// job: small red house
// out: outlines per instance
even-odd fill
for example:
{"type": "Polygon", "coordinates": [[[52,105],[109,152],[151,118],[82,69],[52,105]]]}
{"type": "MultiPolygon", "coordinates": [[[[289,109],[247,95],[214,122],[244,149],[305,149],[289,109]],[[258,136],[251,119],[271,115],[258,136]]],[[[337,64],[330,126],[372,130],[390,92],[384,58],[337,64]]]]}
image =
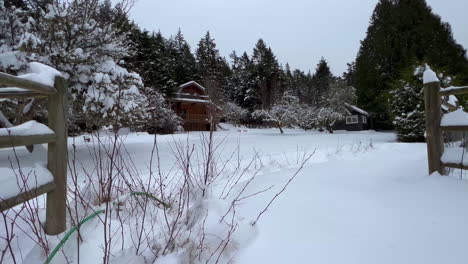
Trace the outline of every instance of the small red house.
{"type": "Polygon", "coordinates": [[[212,117],[215,125],[214,129],[216,129],[216,125],[219,119],[220,108],[215,105],[209,98],[204,87],[194,81],[190,81],[180,86],[174,96],[174,97],[169,100],[171,107],[177,115],[183,119],[184,123],[184,131],[210,131],[211,127],[210,121],[212,117]]]}

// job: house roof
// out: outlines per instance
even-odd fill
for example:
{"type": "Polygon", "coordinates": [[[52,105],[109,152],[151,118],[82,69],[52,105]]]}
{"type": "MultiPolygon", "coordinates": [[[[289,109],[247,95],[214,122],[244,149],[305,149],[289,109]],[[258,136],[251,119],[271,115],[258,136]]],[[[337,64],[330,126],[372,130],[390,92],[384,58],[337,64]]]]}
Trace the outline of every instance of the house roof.
{"type": "Polygon", "coordinates": [[[204,93],[206,89],[203,86],[198,83],[194,81],[190,81],[188,82],[183,84],[179,86],[179,90],[178,88],[177,93],[182,93],[183,89],[189,86],[192,86],[193,85],[199,88],[200,88],[204,93]]]}
{"type": "Polygon", "coordinates": [[[369,115],[369,113],[364,110],[361,109],[356,106],[348,104],[349,103],[345,103],[345,106],[349,109],[353,111],[357,112],[368,117],[369,115]]]}
{"type": "Polygon", "coordinates": [[[211,101],[207,100],[200,99],[188,98],[173,98],[169,100],[173,101],[188,102],[205,103],[212,103],[211,101]]]}

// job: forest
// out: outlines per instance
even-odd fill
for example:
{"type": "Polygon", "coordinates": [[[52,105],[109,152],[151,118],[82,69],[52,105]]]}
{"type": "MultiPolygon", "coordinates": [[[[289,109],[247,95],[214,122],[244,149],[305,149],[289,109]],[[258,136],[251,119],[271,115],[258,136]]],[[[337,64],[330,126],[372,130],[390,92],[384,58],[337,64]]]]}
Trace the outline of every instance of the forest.
{"type": "MultiPolygon", "coordinates": [[[[448,87],[468,81],[468,62],[465,49],[455,41],[449,24],[442,21],[423,0],[381,0],[374,9],[367,32],[354,62],[348,63],[348,70],[340,76],[334,76],[325,58],[311,64],[312,71],[293,69],[287,63],[279,62],[268,42],[260,38],[251,51],[232,51],[228,58],[222,56],[216,46],[215,38],[208,30],[195,47],[190,47],[180,29],[175,35],[167,36],[141,28],[128,17],[133,1],[124,0],[114,4],[110,1],[86,0],[60,4],[51,0],[2,0],[0,12],[0,71],[16,74],[27,71],[27,62],[37,61],[51,66],[66,74],[73,103],[70,107],[69,133],[76,135],[106,127],[129,127],[136,131],[165,134],[179,131],[181,121],[170,108],[167,101],[181,84],[194,80],[205,86],[212,101],[224,109],[223,121],[252,126],[298,127],[333,132],[332,125],[348,114],[345,104],[357,105],[370,113],[373,129],[396,129],[401,141],[422,141],[424,137],[424,115],[422,107],[422,73],[427,65],[431,65],[448,87]]],[[[42,100],[30,99],[26,100],[8,100],[1,105],[0,109],[8,121],[18,124],[28,120],[45,118],[42,100]]]]}

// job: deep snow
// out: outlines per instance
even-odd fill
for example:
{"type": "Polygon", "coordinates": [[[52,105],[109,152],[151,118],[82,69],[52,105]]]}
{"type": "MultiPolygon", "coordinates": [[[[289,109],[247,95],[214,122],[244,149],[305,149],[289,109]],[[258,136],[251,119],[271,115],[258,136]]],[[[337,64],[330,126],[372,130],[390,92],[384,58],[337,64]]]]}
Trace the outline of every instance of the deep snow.
{"type": "MultiPolygon", "coordinates": [[[[253,233],[253,240],[244,242],[238,255],[237,263],[357,263],[361,264],[388,263],[466,263],[466,242],[468,238],[468,210],[464,210],[468,196],[468,183],[451,177],[427,176],[426,144],[414,144],[396,143],[394,134],[373,132],[349,132],[339,131],[334,134],[288,130],[282,136],[277,129],[243,129],[226,126],[230,130],[217,132],[216,137],[225,139],[220,155],[227,155],[239,145],[243,160],[249,160],[257,150],[266,166],[250,188],[259,190],[275,185],[271,191],[259,195],[240,207],[238,214],[252,221],[278,190],[291,176],[298,167],[298,156],[305,152],[316,152],[311,160],[283,194],[262,217],[253,233]]],[[[125,139],[127,149],[142,175],[148,174],[149,155],[152,149],[153,135],[131,133],[125,139]]],[[[175,161],[172,155],[173,143],[180,140],[200,145],[200,133],[158,136],[162,171],[172,170],[175,161]]],[[[81,136],[69,141],[76,146],[78,159],[85,164],[91,164],[90,145],[81,136]]],[[[17,151],[22,165],[32,167],[38,157],[18,147],[17,151]]],[[[12,150],[0,150],[0,167],[9,167],[8,158],[12,150]]],[[[19,238],[24,254],[33,246],[23,234],[19,238]]],[[[100,248],[88,244],[83,247],[91,255],[100,248]]],[[[94,230],[96,223],[91,225],[90,230],[94,230]]],[[[126,254],[122,252],[122,264],[126,254]]]]}

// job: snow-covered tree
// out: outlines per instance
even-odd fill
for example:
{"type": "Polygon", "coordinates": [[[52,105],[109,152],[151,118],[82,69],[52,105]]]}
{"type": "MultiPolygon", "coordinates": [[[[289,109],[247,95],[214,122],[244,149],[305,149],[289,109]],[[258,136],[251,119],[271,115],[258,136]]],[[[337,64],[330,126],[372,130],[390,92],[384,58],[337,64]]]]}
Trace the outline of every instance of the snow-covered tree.
{"type": "Polygon", "coordinates": [[[254,78],[255,84],[252,89],[247,90],[246,100],[248,98],[255,107],[256,108],[268,109],[274,105],[281,98],[281,94],[279,93],[280,83],[279,79],[280,75],[280,70],[278,61],[271,48],[266,45],[265,40],[259,39],[253,50],[252,59],[255,80],[254,78]]]}
{"type": "Polygon", "coordinates": [[[322,101],[322,105],[319,105],[316,109],[316,125],[319,129],[323,130],[327,130],[328,132],[333,133],[333,126],[336,121],[344,119],[346,115],[350,113],[347,107],[346,108],[347,104],[354,104],[356,98],[355,94],[355,90],[353,87],[347,86],[345,80],[339,78],[335,78],[332,80],[330,80],[328,90],[322,101]]]}
{"type": "Polygon", "coordinates": [[[258,118],[268,123],[272,123],[279,129],[282,134],[284,134],[283,127],[288,127],[296,125],[298,121],[298,117],[299,99],[296,97],[287,93],[285,93],[280,101],[271,107],[271,109],[267,109],[257,110],[252,114],[254,118],[258,118]]]}
{"type": "Polygon", "coordinates": [[[226,121],[231,123],[238,124],[239,124],[248,117],[249,112],[245,109],[231,102],[229,102],[224,105],[223,110],[223,116],[226,121]]]}
{"type": "Polygon", "coordinates": [[[391,93],[392,97],[391,104],[391,108],[394,119],[393,123],[397,132],[399,140],[405,142],[423,142],[425,139],[425,115],[422,76],[426,66],[419,66],[415,67],[411,67],[404,75],[404,78],[394,83],[394,89],[391,93]]]}
{"type": "Polygon", "coordinates": [[[195,56],[192,54],[190,46],[185,39],[180,29],[179,30],[176,35],[170,38],[167,43],[168,51],[170,58],[168,67],[171,69],[172,79],[179,85],[189,81],[196,80],[200,80],[197,70],[197,66],[195,56]]]}
{"type": "Polygon", "coordinates": [[[182,119],[176,115],[174,111],[169,108],[164,97],[152,87],[145,87],[145,93],[148,100],[148,110],[149,118],[146,122],[146,128],[149,133],[156,134],[167,134],[182,130],[182,119]]]}
{"type": "Polygon", "coordinates": [[[329,94],[330,85],[333,80],[333,76],[326,60],[323,57],[318,64],[315,72],[312,77],[312,86],[313,90],[306,98],[306,102],[310,104],[314,103],[317,105],[322,105],[327,98],[328,92],[329,94]]]}
{"type": "Polygon", "coordinates": [[[232,73],[229,79],[228,84],[225,92],[224,90],[225,97],[231,99],[235,103],[240,106],[251,111],[253,110],[256,104],[258,97],[254,88],[255,83],[255,79],[253,71],[254,66],[251,60],[245,51],[240,57],[234,52],[230,55],[232,68],[232,73]]]}
{"type": "Polygon", "coordinates": [[[228,63],[221,56],[216,46],[215,40],[211,38],[209,30],[204,37],[199,42],[195,53],[197,62],[198,72],[210,98],[214,103],[218,104],[221,102],[223,94],[223,87],[226,83],[226,75],[229,75],[230,69],[228,63]]]}
{"type": "Polygon", "coordinates": [[[148,103],[146,96],[140,93],[144,86],[141,77],[137,74],[133,72],[129,72],[125,69],[115,64],[114,60],[110,59],[98,64],[98,67],[92,67],[93,73],[90,72],[92,79],[87,78],[83,76],[80,81],[84,81],[83,85],[86,85],[84,96],[84,102],[83,111],[87,117],[87,123],[91,125],[101,124],[113,125],[115,129],[121,126],[128,126],[138,128],[138,124],[149,117],[147,113],[148,103]]]}
{"type": "Polygon", "coordinates": [[[335,123],[337,121],[344,118],[344,115],[329,107],[322,107],[317,110],[316,111],[316,123],[317,127],[321,130],[326,130],[331,133],[333,133],[333,126],[335,123]]]}
{"type": "Polygon", "coordinates": [[[161,33],[152,33],[142,30],[135,24],[132,23],[127,26],[130,28],[127,36],[128,42],[128,54],[124,59],[126,68],[133,71],[138,72],[143,79],[145,86],[152,87],[167,96],[172,96],[176,89],[177,85],[171,75],[171,70],[169,67],[169,59],[167,45],[167,40],[163,37],[161,33]]]}
{"type": "Polygon", "coordinates": [[[2,36],[0,44],[0,70],[15,74],[23,72],[27,63],[35,60],[60,70],[68,80],[71,99],[69,108],[70,130],[78,133],[84,129],[95,129],[106,125],[139,127],[148,117],[148,101],[142,79],[137,73],[126,70],[123,58],[129,55],[127,33],[123,30],[122,21],[127,21],[125,6],[126,0],[122,0],[113,6],[108,2],[86,0],[63,2],[53,1],[38,5],[29,2],[21,9],[12,6],[6,7],[3,0],[0,0],[0,27],[2,36]]]}
{"type": "Polygon", "coordinates": [[[26,8],[22,8],[12,5],[8,5],[4,0],[0,0],[0,71],[16,74],[19,70],[25,70],[27,63],[25,53],[21,52],[20,48],[26,45],[33,47],[36,47],[39,41],[37,37],[31,33],[31,28],[35,25],[35,21],[32,17],[32,12],[26,8]]]}
{"type": "Polygon", "coordinates": [[[298,121],[297,125],[301,128],[305,130],[309,130],[315,128],[317,125],[317,113],[316,109],[310,106],[306,105],[302,105],[298,113],[298,121]]]}
{"type": "Polygon", "coordinates": [[[341,78],[335,78],[330,82],[329,86],[329,90],[325,96],[324,105],[332,110],[341,114],[347,114],[348,110],[346,104],[354,105],[357,99],[356,94],[356,89],[353,87],[347,85],[345,80],[341,78]]]}

